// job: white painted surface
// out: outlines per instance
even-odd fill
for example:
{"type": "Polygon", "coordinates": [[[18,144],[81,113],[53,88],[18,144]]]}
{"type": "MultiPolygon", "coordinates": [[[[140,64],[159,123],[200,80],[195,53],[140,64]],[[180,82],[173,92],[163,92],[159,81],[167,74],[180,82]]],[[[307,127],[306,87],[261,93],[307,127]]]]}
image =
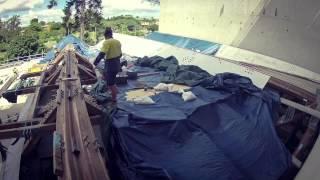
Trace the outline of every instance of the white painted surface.
{"type": "Polygon", "coordinates": [[[219,50],[215,55],[216,57],[228,59],[240,62],[243,62],[255,65],[257,65],[277,70],[283,72],[284,72],[306,78],[316,82],[320,83],[320,74],[311,71],[296,65],[274,58],[257,53],[246,50],[241,49],[226,45],[222,45],[219,50]]]}
{"type": "Polygon", "coordinates": [[[286,61],[292,64],[303,67],[317,73],[320,73],[320,0],[218,0],[203,0],[199,1],[189,0],[161,0],[160,17],[160,32],[206,40],[241,48],[286,61]]]}
{"type": "Polygon", "coordinates": [[[320,176],[319,168],[320,164],[320,155],[319,157],[320,151],[320,139],[318,136],[316,143],[315,143],[313,148],[304,164],[303,165],[302,169],[299,172],[295,178],[295,180],[319,180],[320,176]]]}
{"type": "Polygon", "coordinates": [[[5,162],[4,164],[3,162],[3,180],[19,180],[20,165],[21,159],[21,155],[23,150],[25,138],[20,138],[16,144],[14,146],[10,145],[15,139],[16,138],[12,138],[12,139],[3,140],[2,142],[8,149],[7,154],[7,158],[5,162]]]}
{"type": "MultiPolygon", "coordinates": [[[[15,141],[16,138],[1,140],[1,142],[4,146],[8,148],[6,161],[2,164],[2,179],[5,180],[19,180],[19,176],[21,159],[21,155],[23,151],[24,147],[25,138],[24,137],[20,137],[20,139],[16,142],[15,146],[10,144],[15,141]]],[[[23,108],[20,113],[20,115],[18,119],[18,122],[24,121],[26,120],[26,116],[33,101],[34,94],[30,94],[23,108]]]]}
{"type": "MultiPolygon", "coordinates": [[[[261,73],[245,67],[237,65],[233,63],[221,60],[217,58],[199,53],[189,50],[176,47],[155,41],[133,36],[118,34],[114,34],[114,38],[119,40],[122,45],[122,52],[132,56],[142,57],[145,56],[151,56],[158,55],[163,57],[174,56],[179,60],[179,64],[192,65],[196,65],[207,71],[213,75],[218,74],[216,73],[230,72],[238,74],[249,77],[257,87],[263,88],[269,80],[270,76],[265,75],[261,73]]],[[[102,45],[102,42],[97,44],[96,48],[100,49],[102,45]]]]}

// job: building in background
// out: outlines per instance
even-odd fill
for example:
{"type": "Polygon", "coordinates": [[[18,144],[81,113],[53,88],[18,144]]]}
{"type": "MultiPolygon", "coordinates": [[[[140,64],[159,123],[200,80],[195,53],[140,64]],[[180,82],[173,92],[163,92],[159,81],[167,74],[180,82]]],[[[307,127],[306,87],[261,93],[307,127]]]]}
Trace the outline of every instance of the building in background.
{"type": "Polygon", "coordinates": [[[160,23],[160,32],[165,33],[182,36],[200,39],[237,47],[255,52],[294,64],[320,74],[320,53],[319,49],[320,45],[320,1],[316,0],[307,0],[303,1],[297,0],[242,0],[244,1],[232,0],[228,1],[222,0],[203,0],[199,1],[187,0],[161,0],[160,23]]]}

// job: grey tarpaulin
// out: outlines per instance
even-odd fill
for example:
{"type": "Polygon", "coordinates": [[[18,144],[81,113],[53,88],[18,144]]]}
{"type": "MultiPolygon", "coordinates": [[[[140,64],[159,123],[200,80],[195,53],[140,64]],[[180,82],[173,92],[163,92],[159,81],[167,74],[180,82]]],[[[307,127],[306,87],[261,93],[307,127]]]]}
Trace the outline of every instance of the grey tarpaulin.
{"type": "Polygon", "coordinates": [[[158,56],[148,57],[146,56],[142,58],[138,58],[135,63],[136,65],[144,67],[150,67],[154,68],[158,70],[165,71],[169,68],[167,67],[178,65],[178,61],[175,57],[171,56],[167,58],[165,58],[158,56]]]}
{"type": "Polygon", "coordinates": [[[278,119],[279,96],[272,92],[262,90],[253,85],[250,79],[234,74],[226,73],[208,77],[205,72],[202,78],[193,81],[194,86],[191,90],[197,97],[196,101],[187,102],[183,101],[180,94],[164,92],[151,97],[157,104],[149,105],[137,105],[123,100],[118,104],[119,110],[112,115],[112,136],[109,151],[112,155],[111,159],[113,176],[119,179],[133,179],[137,180],[162,179],[192,180],[196,179],[207,180],[217,179],[226,180],[250,179],[257,180],[277,180],[291,164],[291,156],[278,137],[272,123],[278,119]]]}
{"type": "Polygon", "coordinates": [[[137,59],[136,63],[134,64],[144,67],[149,67],[153,68],[157,70],[164,71],[164,73],[161,79],[162,82],[170,83],[185,84],[191,86],[198,83],[200,81],[211,77],[211,75],[197,66],[191,65],[178,65],[178,61],[175,57],[171,56],[167,58],[165,58],[158,56],[154,56],[152,57],[145,57],[137,59]]]}
{"type": "Polygon", "coordinates": [[[111,95],[105,90],[107,90],[105,81],[100,79],[92,86],[91,92],[90,90],[90,95],[96,99],[98,103],[106,103],[106,102],[111,100],[111,95]]]}

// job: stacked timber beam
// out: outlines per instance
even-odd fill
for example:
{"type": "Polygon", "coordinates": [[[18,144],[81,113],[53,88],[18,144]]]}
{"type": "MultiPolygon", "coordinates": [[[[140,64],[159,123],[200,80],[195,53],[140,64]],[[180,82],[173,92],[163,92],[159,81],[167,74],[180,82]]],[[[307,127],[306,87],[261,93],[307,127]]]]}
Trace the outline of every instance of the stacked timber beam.
{"type": "Polygon", "coordinates": [[[84,98],[84,93],[81,87],[81,84],[79,76],[79,64],[75,56],[74,51],[68,50],[65,56],[62,72],[60,76],[61,81],[59,87],[57,99],[58,106],[57,111],[57,129],[54,135],[54,159],[54,172],[62,178],[60,179],[75,179],[79,180],[84,179],[109,179],[103,158],[100,152],[101,145],[99,144],[92,127],[84,98]]]}
{"type": "Polygon", "coordinates": [[[16,96],[16,95],[33,93],[30,100],[29,111],[22,115],[25,121],[21,122],[13,122],[0,125],[0,139],[4,139],[23,136],[29,139],[25,143],[23,155],[27,155],[35,149],[40,139],[42,134],[53,134],[53,171],[58,178],[62,180],[75,180],[88,179],[92,180],[109,179],[108,172],[106,168],[105,159],[101,152],[102,147],[95,135],[93,128],[93,124],[100,124],[102,117],[102,109],[82,88],[83,85],[93,84],[98,80],[93,66],[88,60],[77,53],[72,45],[68,45],[53,61],[45,70],[39,73],[26,74],[21,76],[24,79],[36,76],[40,76],[39,84],[34,86],[13,91],[8,91],[4,92],[5,97],[16,96]],[[88,107],[91,111],[89,117],[88,107]]]}

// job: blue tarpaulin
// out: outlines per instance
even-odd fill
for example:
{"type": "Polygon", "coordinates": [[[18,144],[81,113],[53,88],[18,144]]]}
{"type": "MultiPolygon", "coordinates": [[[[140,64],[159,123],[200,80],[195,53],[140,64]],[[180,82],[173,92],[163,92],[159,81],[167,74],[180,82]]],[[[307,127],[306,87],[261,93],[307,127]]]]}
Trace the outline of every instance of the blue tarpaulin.
{"type": "MultiPolygon", "coordinates": [[[[218,74],[214,76],[205,76],[190,89],[197,96],[196,100],[188,102],[183,101],[179,93],[162,92],[151,97],[156,103],[151,105],[139,105],[126,101],[124,97],[125,91],[131,88],[135,88],[137,82],[151,86],[160,82],[163,76],[170,74],[173,78],[173,82],[179,80],[178,76],[181,70],[189,72],[196,67],[178,66],[176,73],[166,70],[157,75],[140,78],[136,81],[129,81],[128,85],[119,88],[122,92],[118,104],[118,110],[112,113],[111,117],[112,121],[110,143],[107,150],[109,157],[108,165],[113,179],[148,180],[193,180],[197,179],[206,180],[277,180],[291,164],[291,156],[278,137],[273,124],[277,120],[280,102],[278,94],[260,89],[254,86],[249,78],[230,73],[218,74]]],[[[97,52],[90,52],[88,46],[74,36],[70,35],[64,38],[57,46],[58,50],[63,49],[67,44],[72,43],[80,54],[87,57],[94,56],[97,52]]],[[[54,52],[47,54],[46,61],[54,59],[54,52]]],[[[159,63],[159,69],[168,66],[163,63],[159,63]]],[[[151,69],[148,66],[139,70],[151,69]]],[[[203,46],[202,53],[207,49],[203,46]]],[[[140,67],[135,67],[137,71],[140,67]]],[[[175,62],[172,57],[171,61],[175,62]]],[[[190,80],[194,79],[193,75],[190,80]]]]}
{"type": "Polygon", "coordinates": [[[191,38],[184,37],[167,34],[156,32],[154,32],[150,34],[145,38],[149,39],[165,43],[169,44],[182,48],[184,48],[200,52],[205,54],[214,55],[219,49],[221,45],[216,43],[202,40],[191,38]]]}
{"type": "Polygon", "coordinates": [[[41,62],[43,63],[48,62],[54,59],[55,55],[55,51],[60,51],[65,48],[66,45],[69,44],[73,44],[75,47],[78,53],[88,58],[93,57],[97,55],[97,52],[93,51],[94,50],[89,50],[89,46],[78,38],[73,35],[67,35],[69,36],[65,36],[56,46],[56,49],[54,49],[48,52],[46,56],[41,62]]]}
{"type": "Polygon", "coordinates": [[[277,180],[291,164],[291,156],[278,137],[273,124],[278,118],[279,96],[273,92],[260,90],[251,83],[250,79],[235,74],[225,73],[214,76],[202,82],[190,90],[198,97],[195,101],[185,102],[181,99],[181,94],[164,92],[151,97],[157,103],[150,105],[138,105],[123,99],[118,103],[119,110],[112,115],[112,143],[108,150],[112,154],[110,163],[116,166],[117,178],[124,179],[145,180],[156,179],[193,180],[197,179],[206,180],[277,180]],[[205,83],[206,89],[200,84],[205,83]]]}

